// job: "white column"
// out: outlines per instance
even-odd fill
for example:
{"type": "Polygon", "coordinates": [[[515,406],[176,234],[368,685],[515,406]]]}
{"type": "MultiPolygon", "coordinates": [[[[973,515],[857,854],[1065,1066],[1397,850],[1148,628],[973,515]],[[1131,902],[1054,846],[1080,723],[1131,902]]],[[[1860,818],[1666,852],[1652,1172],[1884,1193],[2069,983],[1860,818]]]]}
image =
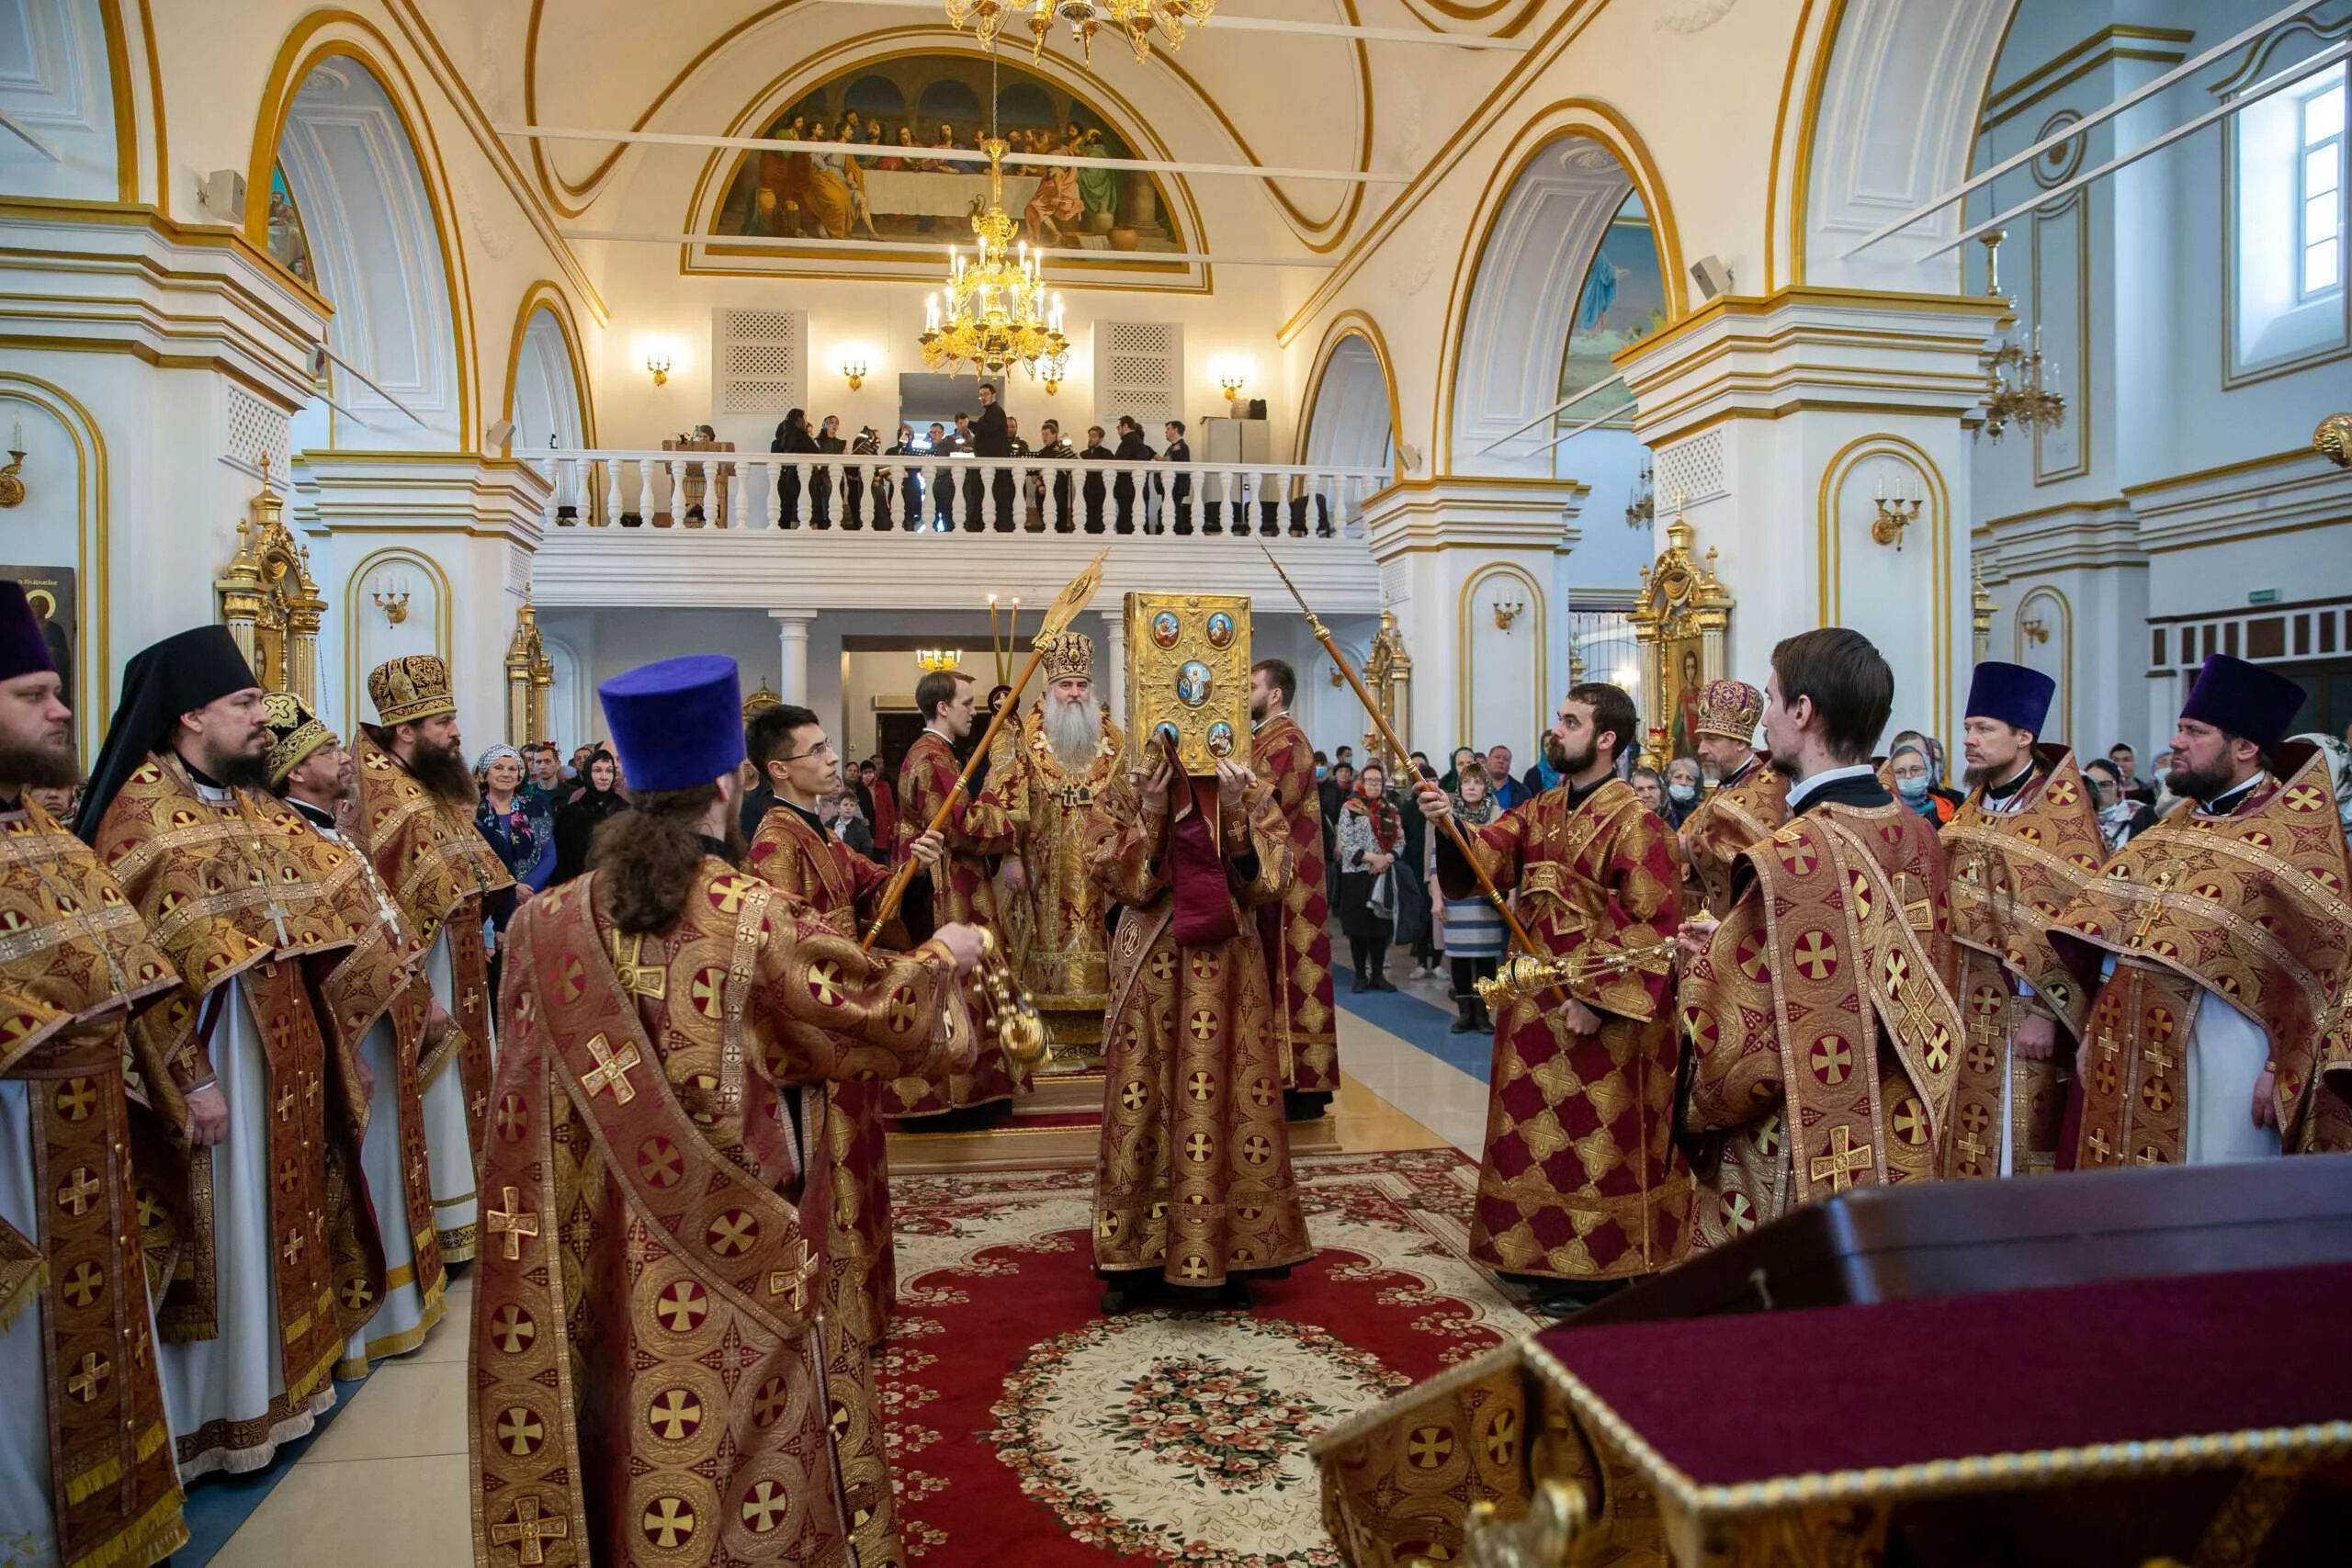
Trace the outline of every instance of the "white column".
{"type": "Polygon", "coordinates": [[[777,689],[785,703],[805,706],[808,700],[808,629],[818,612],[804,610],[778,610],[769,612],[779,628],[780,667],[777,689]]]}
{"type": "Polygon", "coordinates": [[[1103,625],[1101,653],[1097,662],[1095,687],[1098,700],[1108,704],[1123,728],[1125,723],[1125,629],[1123,604],[1098,612],[1103,625]]]}

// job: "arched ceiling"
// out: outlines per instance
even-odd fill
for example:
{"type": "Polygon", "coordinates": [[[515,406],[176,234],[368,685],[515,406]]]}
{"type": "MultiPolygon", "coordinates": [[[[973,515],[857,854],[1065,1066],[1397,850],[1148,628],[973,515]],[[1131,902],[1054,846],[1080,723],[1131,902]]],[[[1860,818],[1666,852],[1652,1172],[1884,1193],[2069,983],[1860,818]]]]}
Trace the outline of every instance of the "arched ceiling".
{"type": "MultiPolygon", "coordinates": [[[[763,81],[806,57],[872,34],[935,27],[942,47],[956,47],[941,6],[846,3],[842,0],[665,0],[652,27],[643,0],[419,0],[444,38],[474,55],[469,70],[486,104],[509,123],[722,133],[744,107],[734,86],[751,62],[763,81]]],[[[1120,37],[1099,34],[1089,66],[1062,29],[1047,44],[1048,53],[1143,109],[1171,158],[1193,161],[1411,173],[1520,56],[1508,51],[1224,28],[1213,20],[1175,53],[1156,46],[1150,62],[1139,64],[1120,37]]],[[[1409,30],[1418,36],[1514,37],[1546,7],[1543,0],[1223,0],[1234,16],[1409,30]]],[[[1281,227],[1315,250],[1335,249],[1399,187],[1270,179],[1260,186],[1281,227]]],[[[620,145],[569,141],[537,143],[528,164],[559,212],[577,217],[625,179],[631,154],[620,145]]],[[[1026,35],[1001,44],[1008,59],[1027,60],[1026,35]]]]}

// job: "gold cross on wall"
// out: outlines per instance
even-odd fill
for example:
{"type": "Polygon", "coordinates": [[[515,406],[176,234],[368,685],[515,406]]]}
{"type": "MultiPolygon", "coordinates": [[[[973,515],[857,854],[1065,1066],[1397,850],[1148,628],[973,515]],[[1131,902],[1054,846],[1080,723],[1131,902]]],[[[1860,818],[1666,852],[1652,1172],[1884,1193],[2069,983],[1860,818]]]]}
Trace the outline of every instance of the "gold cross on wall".
{"type": "Polygon", "coordinates": [[[505,1260],[519,1260],[521,1241],[525,1238],[537,1238],[541,1232],[537,1213],[522,1211],[519,1207],[517,1188],[506,1185],[503,1190],[503,1209],[492,1209],[485,1215],[493,1236],[503,1236],[505,1260]]]}

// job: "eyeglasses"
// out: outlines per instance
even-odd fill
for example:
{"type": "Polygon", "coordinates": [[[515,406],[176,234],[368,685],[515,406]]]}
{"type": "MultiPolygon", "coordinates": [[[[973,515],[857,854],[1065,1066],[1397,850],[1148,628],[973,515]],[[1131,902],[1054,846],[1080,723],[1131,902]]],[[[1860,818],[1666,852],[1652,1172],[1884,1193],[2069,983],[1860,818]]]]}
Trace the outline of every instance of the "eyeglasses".
{"type": "Polygon", "coordinates": [[[790,754],[775,760],[786,762],[805,758],[835,754],[834,745],[829,740],[823,740],[803,752],[790,754]]]}

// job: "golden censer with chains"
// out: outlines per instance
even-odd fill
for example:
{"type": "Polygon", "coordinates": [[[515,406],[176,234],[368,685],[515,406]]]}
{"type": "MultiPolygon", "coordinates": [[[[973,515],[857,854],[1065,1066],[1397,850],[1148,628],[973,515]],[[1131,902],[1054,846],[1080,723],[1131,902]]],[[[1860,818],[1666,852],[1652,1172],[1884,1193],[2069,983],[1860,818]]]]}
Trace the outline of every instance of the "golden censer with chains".
{"type": "Polygon", "coordinates": [[[1005,951],[990,930],[980,927],[981,953],[972,976],[988,1025],[998,1045],[1011,1061],[1022,1066],[1032,1066],[1044,1056],[1046,1041],[1042,1019],[1029,993],[1019,983],[1005,951]]]}

